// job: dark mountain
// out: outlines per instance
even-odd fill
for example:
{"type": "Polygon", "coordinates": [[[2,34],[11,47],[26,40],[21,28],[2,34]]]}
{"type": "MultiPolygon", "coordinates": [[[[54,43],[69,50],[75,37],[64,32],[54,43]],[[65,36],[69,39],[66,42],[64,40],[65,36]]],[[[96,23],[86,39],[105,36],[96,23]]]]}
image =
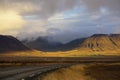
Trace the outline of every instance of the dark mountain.
{"type": "Polygon", "coordinates": [[[31,48],[41,51],[46,51],[44,52],[49,51],[54,51],[58,50],[59,47],[62,46],[62,43],[56,42],[51,42],[49,41],[45,38],[40,37],[35,40],[30,41],[24,40],[23,43],[24,43],[31,48]]]}
{"type": "Polygon", "coordinates": [[[62,45],[62,47],[61,45],[59,49],[62,51],[67,51],[72,50],[76,48],[80,47],[80,46],[84,41],[86,38],[79,38],[81,39],[76,39],[65,44],[62,45]]]}
{"type": "Polygon", "coordinates": [[[0,53],[7,52],[19,51],[23,51],[32,50],[30,49],[23,44],[18,40],[15,38],[11,36],[6,36],[0,35],[0,53]]]}
{"type": "Polygon", "coordinates": [[[111,35],[105,34],[95,34],[89,37],[82,43],[78,49],[82,49],[80,48],[84,49],[82,48],[86,49],[89,49],[93,51],[100,51],[111,50],[115,50],[120,49],[120,34],[109,34],[111,35]]]}
{"type": "Polygon", "coordinates": [[[85,39],[86,38],[77,39],[65,44],[58,42],[53,42],[49,41],[45,38],[40,37],[35,40],[30,41],[24,40],[23,43],[24,43],[31,48],[41,51],[46,51],[44,52],[49,51],[68,51],[76,48],[80,46],[80,45],[85,39]]]}

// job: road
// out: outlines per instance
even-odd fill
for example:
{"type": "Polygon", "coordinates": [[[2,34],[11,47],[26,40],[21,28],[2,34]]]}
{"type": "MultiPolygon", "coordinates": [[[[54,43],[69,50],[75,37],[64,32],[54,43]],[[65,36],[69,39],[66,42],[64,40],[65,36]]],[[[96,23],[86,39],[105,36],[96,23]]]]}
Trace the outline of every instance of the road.
{"type": "Polygon", "coordinates": [[[1,64],[2,65],[6,62],[9,62],[12,66],[15,61],[16,64],[21,63],[26,64],[28,63],[32,65],[40,63],[38,64],[49,64],[49,65],[33,66],[27,65],[16,67],[15,66],[11,67],[4,68],[2,67],[0,69],[0,80],[27,80],[25,79],[29,80],[35,76],[38,75],[42,74],[42,73],[50,71],[56,69],[64,67],[67,67],[73,64],[84,63],[91,63],[95,62],[99,63],[103,62],[101,63],[113,63],[118,62],[116,63],[120,62],[120,56],[103,56],[95,57],[97,56],[93,57],[95,56],[91,57],[81,57],[75,58],[77,57],[63,58],[65,57],[61,58],[56,58],[58,57],[52,58],[22,58],[25,60],[21,60],[18,56],[18,58],[9,58],[9,60],[5,60],[7,59],[2,57],[0,58],[1,64]]]}
{"type": "Polygon", "coordinates": [[[5,68],[5,71],[3,67],[3,70],[0,71],[0,80],[24,80],[24,79],[29,77],[33,77],[37,75],[39,75],[45,72],[56,69],[67,66],[69,66],[64,64],[63,66],[63,64],[61,65],[62,64],[58,65],[59,64],[55,65],[43,66],[35,66],[37,67],[33,66],[28,66],[24,67],[26,66],[22,67],[15,67],[14,69],[12,68],[13,69],[9,68],[6,70],[5,68]]]}

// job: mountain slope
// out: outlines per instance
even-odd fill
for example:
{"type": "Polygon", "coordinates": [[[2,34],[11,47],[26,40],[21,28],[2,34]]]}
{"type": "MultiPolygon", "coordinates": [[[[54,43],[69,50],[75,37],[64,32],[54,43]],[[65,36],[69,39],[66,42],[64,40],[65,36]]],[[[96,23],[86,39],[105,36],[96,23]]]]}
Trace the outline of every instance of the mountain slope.
{"type": "Polygon", "coordinates": [[[62,47],[61,45],[59,49],[62,51],[67,51],[72,50],[79,47],[84,41],[86,38],[79,38],[81,39],[76,39],[69,42],[65,44],[63,44],[62,47]]]}
{"type": "Polygon", "coordinates": [[[44,52],[51,51],[57,51],[60,46],[62,46],[62,43],[56,42],[51,42],[49,41],[45,38],[40,37],[36,39],[31,41],[26,41],[28,40],[22,41],[22,42],[31,48],[34,49],[41,51],[46,51],[44,52]]]}
{"type": "Polygon", "coordinates": [[[74,40],[64,44],[60,42],[52,42],[44,38],[38,37],[40,38],[35,39],[37,40],[27,41],[28,40],[22,41],[24,43],[31,48],[41,51],[47,52],[51,51],[49,52],[53,51],[51,52],[60,51],[67,51],[72,50],[78,47],[79,47],[80,44],[84,42],[83,41],[87,38],[82,38],[74,40]]]}
{"type": "Polygon", "coordinates": [[[27,47],[18,40],[15,38],[11,36],[6,36],[0,35],[0,53],[8,52],[19,51],[26,51],[31,50],[31,49],[27,47]]]}
{"type": "Polygon", "coordinates": [[[79,49],[88,49],[94,51],[100,51],[111,50],[115,50],[120,49],[120,35],[118,34],[110,34],[112,35],[104,34],[96,34],[94,35],[89,37],[80,45],[79,49]]]}
{"type": "Polygon", "coordinates": [[[112,34],[110,37],[110,38],[114,45],[116,45],[119,49],[120,47],[120,34],[112,34]]]}

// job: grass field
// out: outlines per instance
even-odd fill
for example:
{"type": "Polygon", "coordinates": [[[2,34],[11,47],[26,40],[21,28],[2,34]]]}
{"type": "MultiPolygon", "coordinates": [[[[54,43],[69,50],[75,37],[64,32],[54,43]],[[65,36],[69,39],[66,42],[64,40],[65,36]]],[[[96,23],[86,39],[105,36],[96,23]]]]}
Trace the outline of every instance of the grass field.
{"type": "Polygon", "coordinates": [[[96,63],[93,63],[89,64],[83,64],[72,66],[68,68],[64,68],[50,72],[47,73],[37,78],[36,80],[120,80],[120,63],[113,63],[115,64],[111,63],[106,64],[104,63],[105,64],[101,63],[102,64],[98,63],[100,64],[96,63]]]}

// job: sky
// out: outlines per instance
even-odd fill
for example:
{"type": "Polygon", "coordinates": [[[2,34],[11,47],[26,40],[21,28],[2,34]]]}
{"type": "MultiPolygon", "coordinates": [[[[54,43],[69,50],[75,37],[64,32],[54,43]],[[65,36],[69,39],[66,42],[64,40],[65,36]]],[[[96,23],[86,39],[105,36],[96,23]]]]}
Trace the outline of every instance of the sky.
{"type": "Polygon", "coordinates": [[[16,37],[22,40],[23,39],[34,39],[41,36],[44,37],[48,37],[50,41],[51,40],[56,41],[67,42],[75,39],[89,36],[95,34],[105,34],[120,33],[120,0],[0,0],[0,34],[3,35],[11,35],[16,37]]]}

